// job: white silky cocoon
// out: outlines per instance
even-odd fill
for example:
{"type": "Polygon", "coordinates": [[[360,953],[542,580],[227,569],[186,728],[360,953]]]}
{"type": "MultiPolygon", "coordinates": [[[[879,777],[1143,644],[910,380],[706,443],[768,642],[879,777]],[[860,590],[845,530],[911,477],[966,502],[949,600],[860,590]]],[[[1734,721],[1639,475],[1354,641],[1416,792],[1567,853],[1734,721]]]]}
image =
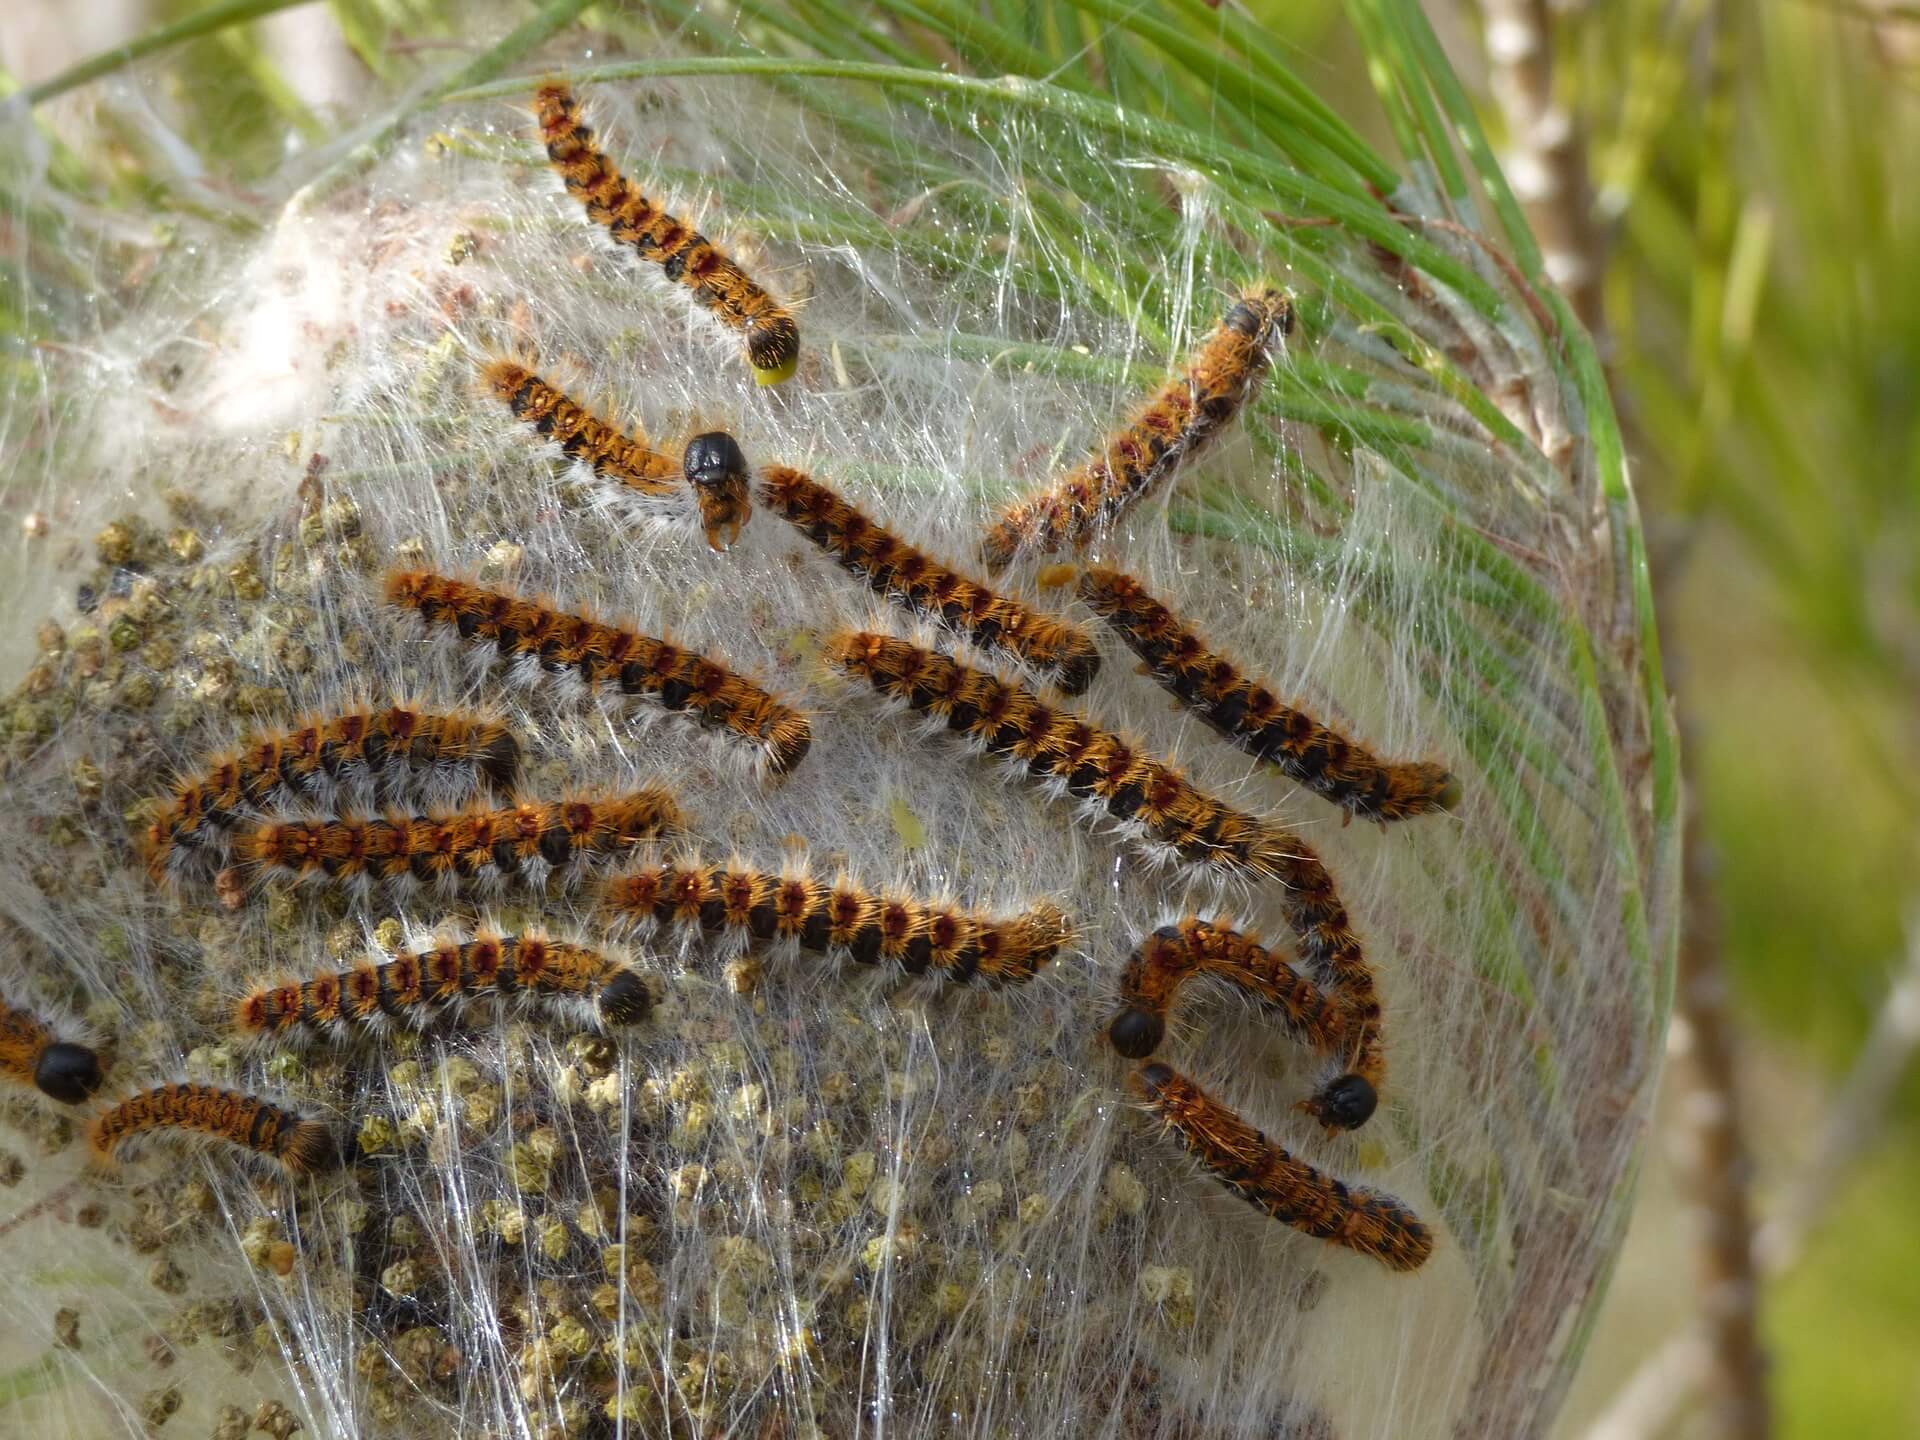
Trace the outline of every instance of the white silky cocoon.
{"type": "MultiPolygon", "coordinates": [[[[822,95],[883,125],[890,148],[757,81],[689,79],[580,86],[590,119],[629,178],[723,247],[798,317],[803,358],[786,385],[756,387],[733,334],[591,222],[545,166],[523,101],[431,110],[341,183],[247,199],[247,230],[186,216],[169,242],[124,237],[75,255],[101,292],[7,403],[8,506],[29,525],[6,540],[0,948],[7,993],[93,1038],[110,1070],[105,1099],[180,1076],[255,1092],[335,1123],[353,1163],[295,1187],[215,1145],[154,1141],[112,1172],[86,1167],[78,1112],[11,1085],[2,1110],[0,1430],[134,1436],[173,1388],[183,1435],[268,1407],[319,1435],[1340,1437],[1538,1433],[1558,1402],[1621,1234],[1663,1013],[1672,865],[1641,812],[1647,719],[1630,636],[1615,627],[1617,517],[1598,502],[1577,402],[1517,300],[1499,322],[1332,234],[1310,254],[1399,328],[1356,314],[1218,182],[1024,109],[982,120],[819,80],[822,95]],[[874,594],[764,508],[720,554],[684,507],[632,507],[484,390],[481,367],[506,353],[663,452],[724,429],[750,460],[805,468],[884,526],[980,580],[979,537],[999,508],[1075,465],[1172,373],[1254,280],[1294,290],[1301,321],[1220,441],[1125,515],[1087,554],[1130,573],[1271,690],[1385,757],[1446,763],[1466,794],[1454,813],[1361,825],[1228,745],[1156,686],[1042,561],[1018,562],[994,584],[1097,635],[1105,663],[1074,707],[1173,763],[1221,802],[1285,826],[1327,861],[1377,980],[1389,1068],[1372,1122],[1330,1137],[1293,1109],[1331,1072],[1227,985],[1190,984],[1158,1055],[1330,1179],[1394,1194],[1433,1232],[1433,1257],[1410,1275],[1262,1216],[1194,1162],[1133,1097],[1105,1033],[1125,957],[1152,927],[1193,912],[1228,917],[1292,955],[1275,885],[1152,864],[1119,835],[824,665],[827,638],[852,627],[958,644],[874,594]],[[150,880],[137,842],[172,782],[248,736],[363,703],[490,708],[520,737],[523,796],[670,786],[691,817],[686,852],[1008,914],[1045,902],[1072,917],[1074,937],[1030,984],[995,989],[669,928],[621,946],[588,887],[444,892],[150,880]],[[242,1044],[231,1014],[247,988],[488,926],[608,945],[656,981],[663,1002],[642,1025],[601,1033],[589,1013],[475,1004],[450,1023],[288,1046],[242,1044]],[[810,752],[782,779],[733,735],[412,629],[381,597],[389,568],[429,569],[600,617],[714,656],[809,717],[810,752]],[[1506,418],[1500,436],[1435,375],[1451,362],[1506,418]],[[1378,429],[1335,433],[1339,406],[1379,417],[1378,429]]],[[[1461,262],[1504,284],[1475,244],[1438,236],[1461,262]]]]}

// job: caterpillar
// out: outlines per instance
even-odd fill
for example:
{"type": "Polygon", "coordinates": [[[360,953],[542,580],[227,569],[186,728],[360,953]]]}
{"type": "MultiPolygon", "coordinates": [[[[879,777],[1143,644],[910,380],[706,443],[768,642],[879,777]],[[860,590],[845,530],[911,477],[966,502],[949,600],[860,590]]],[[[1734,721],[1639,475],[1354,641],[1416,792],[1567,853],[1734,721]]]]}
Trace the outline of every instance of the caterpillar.
{"type": "Polygon", "coordinates": [[[304,1118],[256,1096],[203,1084],[170,1083],[135,1094],[94,1117],[89,1130],[90,1147],[101,1161],[110,1161],[125,1143],[147,1133],[162,1130],[182,1130],[207,1135],[272,1160],[296,1178],[331,1170],[341,1158],[332,1129],[323,1121],[304,1118]]]}
{"type": "Polygon", "coordinates": [[[196,857],[217,862],[225,853],[230,828],[242,818],[303,800],[328,805],[344,795],[363,802],[375,802],[383,789],[397,798],[424,788],[432,800],[456,801],[472,790],[476,779],[498,794],[510,792],[519,763],[519,743],[506,725],[488,716],[463,712],[433,712],[398,704],[381,709],[365,708],[313,719],[296,728],[255,737],[240,749],[215,759],[203,772],[182,779],[143,836],[150,867],[156,879],[190,865],[196,857]]]}
{"type": "Polygon", "coordinates": [[[1130,1086],[1182,1145],[1222,1183],[1261,1212],[1306,1234],[1355,1250],[1398,1272],[1417,1270],[1431,1255],[1434,1241],[1426,1226],[1398,1198],[1369,1188],[1348,1186],[1296,1158],[1183,1075],[1156,1061],[1139,1066],[1130,1077],[1130,1086]]]}
{"type": "Polygon", "coordinates": [[[691,439],[679,460],[650,448],[589,411],[516,361],[502,359],[491,362],[482,373],[489,390],[506,404],[515,416],[556,441],[563,451],[600,477],[622,486],[618,494],[635,504],[641,514],[671,513],[688,492],[695,498],[708,544],[719,552],[730,548],[751,514],[746,461],[736,441],[724,432],[709,432],[691,439]]]}
{"type": "Polygon", "coordinates": [[[98,1055],[86,1045],[57,1039],[50,1027],[35,1014],[0,997],[0,1077],[23,1086],[31,1086],[55,1101],[68,1105],[79,1104],[91,1097],[102,1083],[103,1075],[98,1055]]]}
{"type": "Polygon", "coordinates": [[[1095,566],[1081,575],[1080,596],[1139,655],[1155,680],[1238,749],[1277,766],[1285,775],[1344,809],[1348,815],[1384,822],[1457,807],[1462,797],[1461,783],[1440,764],[1385,761],[1299,710],[1286,705],[1206,643],[1127,574],[1095,566]]]}
{"type": "Polygon", "coordinates": [[[465,941],[446,941],[344,971],[330,971],[251,992],[235,1006],[234,1025],[245,1036],[282,1038],[298,1032],[343,1034],[399,1021],[416,1024],[472,1000],[495,996],[518,996],[582,1004],[608,1027],[642,1023],[654,1009],[655,996],[646,979],[631,967],[589,948],[533,935],[509,936],[482,934],[465,941]]]}
{"type": "Polygon", "coordinates": [[[1291,835],[1208,796],[1169,766],[1066,709],[1050,705],[1030,689],[902,640],[869,631],[836,635],[827,648],[828,662],[869,682],[875,690],[966,739],[975,750],[1006,758],[1053,791],[1077,798],[1088,815],[1105,814],[1122,823],[1143,847],[1158,857],[1257,876],[1276,876],[1290,864],[1291,835]]]}
{"type": "Polygon", "coordinates": [[[672,712],[681,712],[757,745],[774,775],[789,773],[803,759],[811,745],[811,727],[806,717],[712,659],[660,639],[426,571],[396,571],[386,577],[386,601],[414,616],[423,629],[445,626],[483,654],[489,644],[513,677],[527,683],[556,680],[582,691],[642,698],[672,712]]]}
{"type": "Polygon", "coordinates": [[[555,802],[524,802],[499,809],[471,808],[416,817],[361,818],[332,816],[266,820],[244,828],[235,835],[234,856],[255,873],[361,887],[381,883],[403,892],[423,883],[448,892],[464,885],[491,890],[514,878],[538,888],[555,872],[570,880],[587,866],[612,862],[640,843],[681,830],[685,819],[670,792],[651,785],[626,795],[595,799],[577,797],[555,802]]]}
{"type": "Polygon", "coordinates": [[[861,964],[895,963],[910,976],[932,971],[957,984],[979,977],[995,987],[1029,981],[1072,936],[1071,924],[1059,909],[1042,903],[1010,919],[992,919],[947,905],[872,892],[842,878],[828,884],[797,869],[775,874],[741,866],[661,863],[619,874],[605,881],[597,898],[601,911],[642,930],[665,926],[736,936],[752,942],[784,941],[811,952],[843,955],[861,964]]]}
{"type": "Polygon", "coordinates": [[[962,737],[977,751],[1004,758],[1055,793],[1075,798],[1084,817],[1107,815],[1152,859],[1281,882],[1281,908],[1299,941],[1301,955],[1346,1014],[1350,1039],[1364,1051],[1382,1022],[1373,976],[1331,875],[1317,854],[1289,830],[1232,808],[1197,787],[1173,768],[1069,710],[1052,706],[1025,687],[890,636],[858,631],[831,639],[826,659],[894,701],[962,737]]]}
{"type": "Polygon", "coordinates": [[[1339,997],[1324,991],[1253,939],[1220,922],[1190,917],[1154,930],[1133,950],[1119,985],[1122,1008],[1109,1025],[1108,1039],[1119,1054],[1135,1060],[1148,1058],[1164,1039],[1167,1019],[1181,986],[1192,976],[1218,975],[1255,999],[1297,1037],[1322,1054],[1341,1059],[1348,1068],[1299,1106],[1330,1129],[1357,1129],[1374,1114],[1384,1071],[1378,1025],[1351,1027],[1339,997]]]}
{"type": "Polygon", "coordinates": [[[1207,445],[1232,419],[1267,363],[1267,348],[1274,336],[1292,333],[1293,309],[1290,297],[1277,289],[1259,285],[1246,290],[1193,356],[1185,374],[1164,386],[1081,465],[1037,494],[1008,506],[990,528],[981,547],[989,568],[1000,569],[1022,550],[1051,554],[1067,546],[1081,547],[1207,445]]]}
{"type": "Polygon", "coordinates": [[[579,462],[598,476],[624,487],[624,492],[643,503],[677,500],[683,495],[680,465],[670,456],[651,449],[606,420],[589,411],[541,377],[512,359],[500,358],[486,364],[481,375],[488,390],[506,405],[514,416],[554,441],[569,458],[579,462]]]}
{"type": "Polygon", "coordinates": [[[550,163],[592,221],[605,227],[616,242],[631,247],[644,259],[660,266],[667,279],[684,287],[695,302],[744,339],[749,364],[757,384],[772,387],[795,374],[799,355],[799,329],[791,313],[776,302],[720,249],[672,214],[657,206],[625,179],[593,140],[593,131],[582,122],[578,103],[566,83],[550,82],[537,89],[533,106],[550,163]]]}
{"type": "Polygon", "coordinates": [[[710,547],[718,552],[730,549],[751,515],[748,463],[735,438],[724,432],[708,432],[694,437],[683,451],[683,473],[697,500],[703,528],[710,547]]]}
{"type": "Polygon", "coordinates": [[[999,650],[1044,674],[1058,688],[1069,695],[1084,692],[1099,668],[1100,656],[1090,636],[1080,626],[1043,614],[953,571],[875,523],[826,486],[790,466],[768,466],[762,477],[762,500],[844,568],[905,609],[939,622],[980,648],[999,650]]]}

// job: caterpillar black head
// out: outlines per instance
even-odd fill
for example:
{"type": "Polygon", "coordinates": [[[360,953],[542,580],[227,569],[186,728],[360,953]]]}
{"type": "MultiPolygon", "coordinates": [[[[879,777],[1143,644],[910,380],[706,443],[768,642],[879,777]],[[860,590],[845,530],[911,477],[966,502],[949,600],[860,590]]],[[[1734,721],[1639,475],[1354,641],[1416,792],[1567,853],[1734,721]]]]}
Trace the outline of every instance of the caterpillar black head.
{"type": "Polygon", "coordinates": [[[737,484],[744,484],[748,469],[746,458],[737,441],[727,432],[715,431],[696,435],[687,445],[683,457],[683,467],[686,478],[697,490],[724,489],[737,484]]]}
{"type": "Polygon", "coordinates": [[[90,1098],[100,1087],[103,1076],[98,1056],[88,1047],[68,1042],[57,1042],[47,1046],[40,1054],[33,1076],[35,1086],[50,1098],[65,1104],[78,1104],[90,1098]]]}
{"type": "Polygon", "coordinates": [[[710,546],[717,551],[729,549],[752,514],[748,491],[749,465],[737,441],[727,432],[713,431],[695,436],[686,446],[683,456],[683,472],[698,501],[703,525],[710,546]]]}
{"type": "Polygon", "coordinates": [[[1327,1085],[1308,1103],[1308,1107],[1329,1127],[1350,1130],[1365,1124],[1377,1109],[1378,1096],[1374,1086],[1361,1075],[1348,1073],[1338,1077],[1327,1085]]]}

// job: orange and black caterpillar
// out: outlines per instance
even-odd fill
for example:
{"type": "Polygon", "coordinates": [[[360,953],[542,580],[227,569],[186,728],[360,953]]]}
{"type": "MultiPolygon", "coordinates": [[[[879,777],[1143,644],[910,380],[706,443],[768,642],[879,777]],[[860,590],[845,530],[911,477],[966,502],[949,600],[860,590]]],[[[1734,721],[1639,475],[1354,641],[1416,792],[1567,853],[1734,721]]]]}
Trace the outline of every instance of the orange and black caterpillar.
{"type": "Polygon", "coordinates": [[[104,1079],[98,1055],[86,1045],[57,1039],[50,1027],[31,1011],[13,1005],[0,995],[0,1077],[22,1086],[31,1086],[62,1104],[78,1104],[91,1097],[104,1079]]]}
{"type": "Polygon", "coordinates": [[[990,568],[1005,566],[1023,549],[1042,554],[1086,543],[1214,438],[1228,424],[1267,362],[1267,348],[1275,334],[1291,334],[1294,314],[1290,297],[1271,287],[1257,286],[1246,291],[1194,355],[1185,374],[1162,388],[1084,463],[1037,495],[1008,506],[988,531],[982,551],[990,568]]]}
{"type": "Polygon", "coordinates": [[[332,1129],[322,1121],[303,1118],[255,1096],[195,1083],[171,1083],[136,1094],[96,1116],[89,1129],[90,1146],[99,1158],[108,1161],[125,1142],[156,1130],[185,1130],[211,1136],[273,1160],[296,1178],[330,1170],[341,1158],[332,1129]]]}
{"type": "Polygon", "coordinates": [[[863,965],[894,961],[910,976],[932,971],[957,984],[980,978],[994,986],[1024,983],[1049,961],[1071,936],[1071,924],[1057,908],[1043,903],[1004,921],[970,913],[952,906],[872,892],[843,879],[828,884],[797,870],[776,874],[742,867],[667,863],[623,873],[606,881],[599,897],[600,909],[638,927],[675,926],[734,936],[757,943],[785,941],[815,953],[842,954],[863,965]]]}
{"type": "Polygon", "coordinates": [[[1194,864],[1259,876],[1278,876],[1294,863],[1287,850],[1297,848],[1287,832],[1229,807],[1195,786],[1177,771],[1072,711],[1051,705],[1030,689],[902,640],[869,631],[838,635],[828,644],[827,659],[844,671],[866,679],[877,691],[944,726],[981,752],[1005,758],[1053,790],[1075,798],[1088,814],[1104,814],[1119,822],[1151,853],[1194,864]]]}
{"type": "Polygon", "coordinates": [[[1132,578],[1120,572],[1096,567],[1085,571],[1079,585],[1081,596],[1145,662],[1145,668],[1161,685],[1240,750],[1276,765],[1284,774],[1355,816],[1385,822],[1458,806],[1462,794],[1459,781],[1443,767],[1429,762],[1388,762],[1282,701],[1238,669],[1231,659],[1215,651],[1132,578]]]}
{"type": "Polygon", "coordinates": [[[1128,1059],[1149,1057],[1164,1039],[1167,1019],[1181,987],[1191,976],[1217,975],[1259,1001],[1265,1011],[1279,1018],[1298,1039],[1349,1067],[1299,1106],[1331,1129],[1353,1129],[1365,1124],[1375,1111],[1384,1068],[1378,1025],[1351,1027],[1340,996],[1320,989],[1272,952],[1230,926],[1193,916],[1147,934],[1131,955],[1120,980],[1121,1010],[1107,1030],[1111,1045],[1128,1059]]]}
{"type": "Polygon", "coordinates": [[[486,387],[519,419],[558,444],[565,454],[590,468],[597,476],[620,484],[636,496],[655,501],[671,501],[684,495],[680,463],[632,438],[616,426],[589,411],[541,377],[511,359],[501,358],[491,362],[482,370],[486,387]]]}
{"type": "Polygon", "coordinates": [[[745,339],[749,364],[759,385],[776,385],[793,376],[799,359],[799,331],[792,314],[774,301],[721,250],[676,217],[655,205],[623,177],[594,141],[569,86],[552,81],[538,88],[533,108],[551,164],[592,221],[605,226],[613,238],[659,266],[668,279],[685,287],[697,303],[745,339]]]}
{"type": "Polygon", "coordinates": [[[941,623],[978,646],[1001,650],[1042,672],[1067,695],[1083,692],[1098,670],[1100,656],[1091,638],[1079,626],[1041,613],[949,569],[891,533],[806,474],[786,466],[767,466],[762,478],[762,503],[783,517],[848,570],[903,607],[941,623]]]}
{"type": "Polygon", "coordinates": [[[423,884],[449,891],[465,887],[490,889],[514,880],[539,887],[556,871],[570,882],[586,867],[614,862],[640,844],[681,830],[685,821],[672,795],[662,787],[650,786],[622,796],[521,803],[497,809],[471,808],[416,817],[317,817],[263,820],[236,833],[234,856],[254,872],[359,887],[381,883],[402,892],[423,884]]]}
{"type": "Polygon", "coordinates": [[[472,1000],[501,995],[579,1002],[608,1026],[627,1026],[646,1020],[656,1000],[645,978],[630,966],[587,948],[534,935],[506,936],[483,934],[466,941],[444,941],[422,951],[404,951],[384,960],[252,992],[235,1007],[235,1025],[244,1035],[277,1038],[301,1031],[338,1033],[381,1026],[391,1021],[416,1025],[472,1000]]]}
{"type": "Polygon", "coordinates": [[[758,745],[774,774],[785,774],[799,764],[811,745],[811,728],[807,719],[754,684],[707,657],[664,640],[556,610],[536,602],[424,571],[395,571],[386,580],[387,602],[414,614],[424,626],[447,626],[475,647],[491,645],[514,678],[531,683],[558,681],[587,691],[642,698],[671,711],[682,712],[758,745]]]}
{"type": "Polygon", "coordinates": [[[1399,1272],[1417,1270],[1431,1255],[1434,1242],[1426,1226],[1398,1198],[1372,1189],[1348,1186],[1290,1155],[1186,1077],[1158,1062],[1138,1066],[1129,1079],[1133,1089],[1193,1156],[1232,1191],[1269,1216],[1307,1234],[1353,1249],[1399,1272]]]}
{"type": "Polygon", "coordinates": [[[422,791],[429,800],[456,800],[479,779],[496,793],[510,793],[519,761],[519,745],[509,728],[492,717],[459,712],[433,712],[397,705],[381,709],[362,709],[314,719],[297,728],[260,736],[176,785],[167,806],[148,826],[144,841],[156,877],[187,864],[196,854],[216,862],[224,855],[229,829],[241,820],[292,802],[333,803],[342,792],[370,804],[384,791],[397,797],[422,791]]]}

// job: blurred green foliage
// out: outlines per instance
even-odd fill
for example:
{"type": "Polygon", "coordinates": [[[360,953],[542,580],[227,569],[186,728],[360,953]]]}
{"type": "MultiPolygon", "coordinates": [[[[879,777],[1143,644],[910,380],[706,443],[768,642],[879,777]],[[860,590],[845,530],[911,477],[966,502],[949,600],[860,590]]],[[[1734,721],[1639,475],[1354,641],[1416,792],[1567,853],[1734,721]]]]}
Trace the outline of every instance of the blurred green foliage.
{"type": "MultiPolygon", "coordinates": [[[[1700,29],[1666,43],[1695,69],[1627,195],[1608,298],[1629,422],[1643,436],[1642,487],[1676,577],[1665,623],[1698,741],[1690,767],[1714,852],[1727,955],[1743,1005],[1782,1044],[1836,1072],[1859,1044],[1920,901],[1920,477],[1920,283],[1912,248],[1920,227],[1920,27],[1911,16],[1873,21],[1858,7],[1780,1],[1710,9],[1700,29]]],[[[1920,1339],[1920,1228],[1913,1224],[1914,1181],[1920,1177],[1920,1086],[1911,1075],[1889,1145],[1851,1180],[1804,1264],[1767,1296],[1763,1313],[1775,1358],[1781,1435],[1909,1436],[1920,1432],[1913,1354],[1920,1339]]]]}
{"type": "Polygon", "coordinates": [[[1916,1378],[1916,1303],[1914,1277],[1920,1273],[1920,1238],[1914,1233],[1912,1196],[1920,1192],[1920,1147],[1909,1143],[1884,1147],[1863,1166],[1833,1212],[1825,1238],[1808,1252],[1805,1262],[1773,1289],[1765,1309],[1766,1337],[1776,1359],[1775,1390],[1781,1440],[1841,1436],[1873,1440],[1905,1440],[1920,1432],[1920,1378],[1916,1378]]]}
{"type": "Polygon", "coordinates": [[[1836,1065],[1856,1046],[1901,946],[1904,914],[1920,894],[1920,456],[1920,277],[1911,260],[1920,211],[1913,159],[1920,144],[1920,27],[1911,15],[1801,0],[1752,5],[1600,6],[1570,21],[1567,50],[1591,126],[1601,207],[1618,216],[1605,305],[1623,411],[1638,443],[1639,476],[1675,605],[1664,621],[1685,672],[1678,685],[1701,740],[1693,774],[1716,854],[1729,951],[1745,999],[1768,1024],[1836,1065]]]}

